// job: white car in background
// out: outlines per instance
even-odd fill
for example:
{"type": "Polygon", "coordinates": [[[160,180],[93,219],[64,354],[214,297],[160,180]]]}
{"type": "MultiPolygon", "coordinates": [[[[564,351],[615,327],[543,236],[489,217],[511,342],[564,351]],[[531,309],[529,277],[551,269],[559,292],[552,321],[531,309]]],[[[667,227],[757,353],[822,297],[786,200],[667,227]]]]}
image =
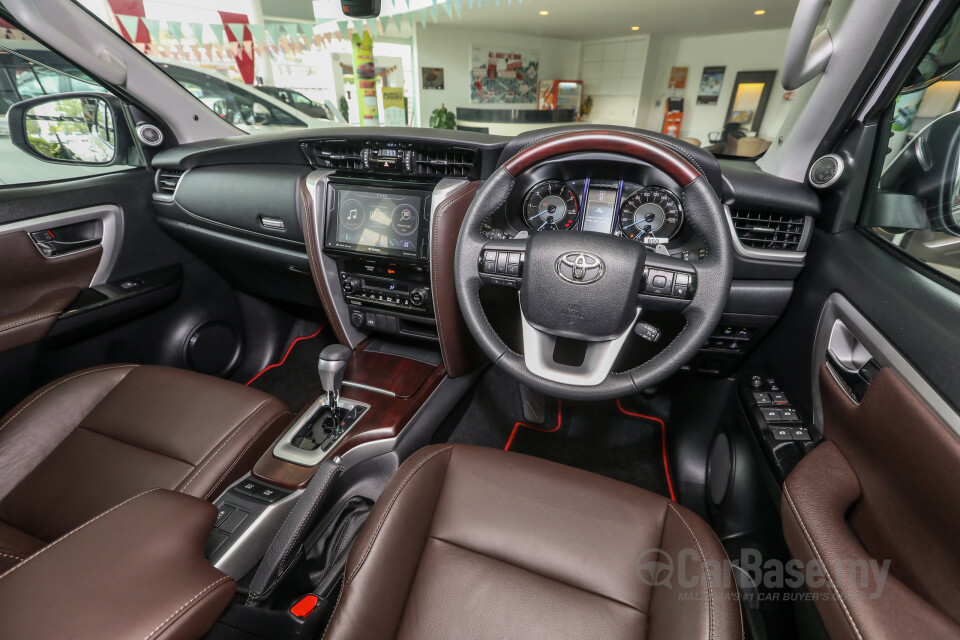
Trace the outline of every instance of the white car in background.
{"type": "Polygon", "coordinates": [[[201,68],[176,62],[158,61],[158,65],[175,80],[189,91],[215,113],[240,129],[249,133],[287,130],[301,128],[320,128],[344,125],[335,120],[308,114],[266,93],[217,73],[212,73],[201,68]]]}

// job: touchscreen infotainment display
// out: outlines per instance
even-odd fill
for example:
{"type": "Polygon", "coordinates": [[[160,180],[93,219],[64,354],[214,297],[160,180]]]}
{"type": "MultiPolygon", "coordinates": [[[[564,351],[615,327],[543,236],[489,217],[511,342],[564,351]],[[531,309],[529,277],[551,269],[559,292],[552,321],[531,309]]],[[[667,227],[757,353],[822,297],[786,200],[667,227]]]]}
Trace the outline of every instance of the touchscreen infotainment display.
{"type": "Polygon", "coordinates": [[[425,219],[426,193],[404,190],[382,190],[346,187],[337,184],[333,190],[335,197],[334,207],[331,213],[326,246],[367,253],[419,259],[426,245],[422,240],[426,238],[426,224],[425,219]]]}

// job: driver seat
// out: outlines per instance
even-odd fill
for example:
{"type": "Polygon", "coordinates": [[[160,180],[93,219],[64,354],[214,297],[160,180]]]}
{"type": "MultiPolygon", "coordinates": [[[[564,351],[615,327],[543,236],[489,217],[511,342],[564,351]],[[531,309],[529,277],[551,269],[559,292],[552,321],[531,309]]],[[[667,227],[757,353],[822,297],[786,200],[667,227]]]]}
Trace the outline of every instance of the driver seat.
{"type": "Polygon", "coordinates": [[[391,479],[361,531],[347,559],[342,593],[324,638],[328,640],[416,638],[422,640],[468,637],[475,639],[696,639],[726,640],[743,637],[736,586],[720,542],[708,525],[691,511],[656,494],[591,473],[515,453],[464,445],[433,445],[412,455],[391,479]]]}

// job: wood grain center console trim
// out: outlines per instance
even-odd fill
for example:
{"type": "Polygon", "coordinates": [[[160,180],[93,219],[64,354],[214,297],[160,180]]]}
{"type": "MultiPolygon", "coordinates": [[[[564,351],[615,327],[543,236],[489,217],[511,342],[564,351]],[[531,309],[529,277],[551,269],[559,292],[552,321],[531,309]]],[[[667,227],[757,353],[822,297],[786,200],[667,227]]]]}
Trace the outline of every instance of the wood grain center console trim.
{"type": "MultiPolygon", "coordinates": [[[[365,341],[357,349],[345,375],[345,380],[395,393],[395,397],[362,388],[343,386],[342,397],[371,406],[360,421],[331,449],[330,456],[340,456],[360,445],[380,440],[396,438],[411,419],[424,404],[446,375],[444,364],[434,366],[420,361],[390,354],[364,351],[370,341],[365,341]]],[[[285,488],[296,489],[306,487],[318,467],[306,467],[282,460],[273,455],[275,442],[254,466],[253,475],[260,479],[285,488]]],[[[323,393],[317,380],[317,395],[300,411],[308,410],[323,393]]]]}

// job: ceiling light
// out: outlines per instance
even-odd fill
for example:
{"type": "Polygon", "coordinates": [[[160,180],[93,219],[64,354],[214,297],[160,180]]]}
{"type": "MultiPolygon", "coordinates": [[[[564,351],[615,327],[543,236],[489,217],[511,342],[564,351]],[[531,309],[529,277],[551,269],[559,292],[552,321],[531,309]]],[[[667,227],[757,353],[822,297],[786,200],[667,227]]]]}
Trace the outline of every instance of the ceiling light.
{"type": "Polygon", "coordinates": [[[640,29],[640,27],[638,26],[632,26],[631,29],[633,31],[639,31],[640,29]]]}
{"type": "Polygon", "coordinates": [[[539,15],[544,16],[548,15],[550,11],[546,10],[540,10],[539,13],[539,15]]]}
{"type": "Polygon", "coordinates": [[[767,12],[766,11],[762,9],[759,9],[754,11],[754,15],[760,16],[765,14],[767,12]]]}

